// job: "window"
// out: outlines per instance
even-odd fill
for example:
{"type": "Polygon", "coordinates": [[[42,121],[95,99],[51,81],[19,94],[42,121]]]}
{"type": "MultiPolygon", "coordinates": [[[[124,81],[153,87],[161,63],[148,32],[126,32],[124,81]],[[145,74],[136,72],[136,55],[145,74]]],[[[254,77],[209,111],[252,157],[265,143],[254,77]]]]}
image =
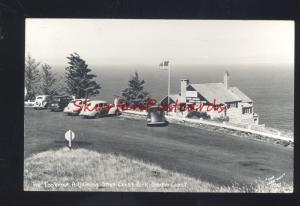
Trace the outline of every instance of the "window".
{"type": "Polygon", "coordinates": [[[248,113],[250,113],[248,114],[252,113],[252,108],[250,107],[251,108],[247,107],[249,108],[243,108],[242,112],[243,114],[248,113]]]}
{"type": "Polygon", "coordinates": [[[234,107],[237,108],[238,106],[237,107],[238,103],[236,102],[229,104],[230,107],[234,107]]]}

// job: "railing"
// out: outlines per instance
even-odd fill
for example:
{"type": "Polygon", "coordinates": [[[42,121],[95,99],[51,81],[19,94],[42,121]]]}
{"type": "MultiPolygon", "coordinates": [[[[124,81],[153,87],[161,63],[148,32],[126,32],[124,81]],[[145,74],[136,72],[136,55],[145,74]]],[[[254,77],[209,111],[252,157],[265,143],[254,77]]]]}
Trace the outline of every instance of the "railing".
{"type": "Polygon", "coordinates": [[[126,110],[121,113],[124,113],[130,114],[141,115],[145,116],[149,113],[146,112],[143,112],[131,110],[126,110]]]}
{"type": "Polygon", "coordinates": [[[194,119],[182,118],[178,117],[166,116],[167,120],[171,119],[185,122],[197,124],[204,124],[219,127],[235,130],[250,133],[260,135],[272,138],[288,141],[294,142],[293,138],[285,137],[286,136],[281,136],[281,134],[279,131],[277,134],[273,134],[265,132],[258,131],[251,129],[251,126],[247,127],[249,128],[244,128],[230,125],[224,122],[222,123],[213,122],[199,119],[194,119]]]}
{"type": "MultiPolygon", "coordinates": [[[[225,128],[243,132],[255,134],[272,138],[286,141],[290,142],[294,142],[294,139],[289,137],[283,136],[282,136],[280,132],[275,133],[269,133],[255,130],[251,129],[251,125],[248,125],[247,128],[244,124],[245,127],[241,126],[235,126],[225,122],[221,123],[215,122],[199,119],[192,119],[179,117],[166,115],[166,118],[168,121],[173,120],[179,121],[196,124],[202,124],[225,128]]],[[[123,111],[123,113],[128,114],[146,117],[147,113],[148,112],[142,112],[126,110],[127,111],[123,111]]]]}

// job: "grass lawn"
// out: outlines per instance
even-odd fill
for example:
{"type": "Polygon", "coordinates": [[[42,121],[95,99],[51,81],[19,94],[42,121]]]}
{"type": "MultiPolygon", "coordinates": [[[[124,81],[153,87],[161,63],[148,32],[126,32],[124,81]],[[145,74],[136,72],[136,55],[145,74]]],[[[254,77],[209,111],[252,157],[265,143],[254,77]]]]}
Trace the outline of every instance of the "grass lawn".
{"type": "Polygon", "coordinates": [[[265,180],[257,179],[253,185],[249,186],[243,186],[236,184],[228,186],[221,186],[190,177],[186,175],[160,168],[159,166],[137,160],[130,159],[116,154],[100,153],[84,149],[78,149],[70,150],[66,147],[58,150],[51,150],[32,155],[24,160],[24,190],[27,191],[134,191],[141,192],[145,191],[154,192],[262,192],[266,193],[289,192],[293,192],[293,186],[285,183],[281,181],[281,177],[277,178],[271,177],[265,180]]]}

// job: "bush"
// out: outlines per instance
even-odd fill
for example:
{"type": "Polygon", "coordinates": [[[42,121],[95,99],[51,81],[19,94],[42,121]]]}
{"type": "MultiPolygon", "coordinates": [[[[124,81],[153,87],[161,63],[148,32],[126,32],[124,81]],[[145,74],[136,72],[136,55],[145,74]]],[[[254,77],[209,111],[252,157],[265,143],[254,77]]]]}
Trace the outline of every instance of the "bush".
{"type": "Polygon", "coordinates": [[[196,119],[194,118],[201,119],[199,118],[208,119],[210,118],[209,114],[208,116],[206,112],[191,111],[193,112],[189,112],[187,115],[187,118],[192,118],[196,119]]]}

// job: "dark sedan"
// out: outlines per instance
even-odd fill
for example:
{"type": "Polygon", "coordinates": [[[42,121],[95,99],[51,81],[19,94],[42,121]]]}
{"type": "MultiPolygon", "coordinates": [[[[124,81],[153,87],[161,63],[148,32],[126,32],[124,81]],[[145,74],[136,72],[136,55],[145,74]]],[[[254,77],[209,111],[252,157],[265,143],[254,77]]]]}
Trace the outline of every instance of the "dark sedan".
{"type": "Polygon", "coordinates": [[[73,98],[72,98],[68,96],[54,96],[48,107],[52,112],[60,112],[64,110],[64,109],[73,98]]]}
{"type": "Polygon", "coordinates": [[[164,112],[162,108],[157,106],[154,106],[150,108],[147,115],[147,126],[167,126],[168,124],[167,120],[165,119],[164,112]]]}

